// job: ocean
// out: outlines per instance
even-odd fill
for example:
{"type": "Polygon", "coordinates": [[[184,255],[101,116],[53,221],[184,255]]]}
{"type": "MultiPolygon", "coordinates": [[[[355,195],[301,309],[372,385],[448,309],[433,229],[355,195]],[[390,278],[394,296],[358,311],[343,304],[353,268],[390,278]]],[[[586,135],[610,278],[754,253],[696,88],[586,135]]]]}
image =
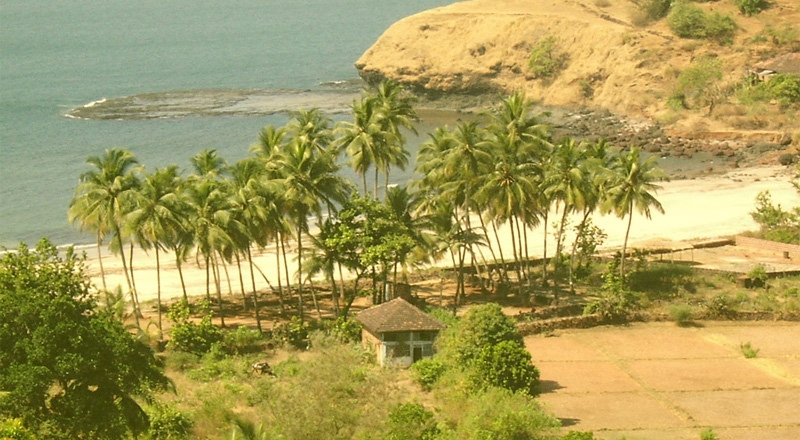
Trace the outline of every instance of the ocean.
{"type": "Polygon", "coordinates": [[[163,95],[176,90],[201,97],[218,90],[266,90],[290,98],[296,90],[326,91],[326,83],[346,82],[357,77],[353,63],[393,23],[410,14],[455,2],[451,0],[408,0],[393,2],[370,0],[172,0],[38,1],[4,0],[0,6],[0,246],[15,248],[22,242],[32,245],[44,236],[57,244],[91,244],[92,235],[79,232],[67,222],[66,211],[81,173],[89,169],[84,160],[114,146],[130,149],[148,169],[173,163],[189,170],[189,157],[205,149],[215,149],[231,163],[247,155],[261,128],[269,124],[282,125],[288,120],[285,113],[255,116],[244,113],[112,119],[83,119],[66,117],[70,110],[95,102],[143,94],[163,95]]]}

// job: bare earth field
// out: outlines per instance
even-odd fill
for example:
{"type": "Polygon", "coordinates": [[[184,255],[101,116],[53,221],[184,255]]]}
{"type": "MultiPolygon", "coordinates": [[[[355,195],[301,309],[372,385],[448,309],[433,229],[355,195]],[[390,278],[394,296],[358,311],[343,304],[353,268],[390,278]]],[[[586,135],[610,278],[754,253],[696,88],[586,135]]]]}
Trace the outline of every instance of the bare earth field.
{"type": "Polygon", "coordinates": [[[694,327],[682,328],[672,323],[633,324],[625,327],[601,327],[585,330],[575,329],[558,331],[551,335],[526,337],[525,343],[541,373],[543,392],[540,399],[551,412],[561,419],[566,430],[594,431],[595,436],[605,439],[694,440],[707,428],[712,428],[721,440],[787,440],[800,438],[800,324],[781,322],[704,322],[694,327]],[[740,344],[746,342],[760,350],[756,358],[746,359],[741,352],[740,344]]]}

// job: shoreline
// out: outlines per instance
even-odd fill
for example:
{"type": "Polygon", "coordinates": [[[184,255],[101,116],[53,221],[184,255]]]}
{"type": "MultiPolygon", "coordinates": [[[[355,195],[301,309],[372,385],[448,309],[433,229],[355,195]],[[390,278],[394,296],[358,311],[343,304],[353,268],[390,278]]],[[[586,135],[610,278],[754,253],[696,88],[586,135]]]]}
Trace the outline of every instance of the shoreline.
{"type": "MultiPolygon", "coordinates": [[[[726,237],[757,228],[749,213],[755,208],[755,196],[762,191],[770,191],[773,202],[787,208],[800,205],[800,197],[791,183],[792,174],[784,167],[740,168],[724,174],[692,179],[664,182],[655,197],[664,205],[665,215],[654,213],[651,221],[640,215],[634,216],[628,248],[657,243],[673,243],[726,237]]],[[[141,302],[156,299],[156,281],[155,256],[153,252],[148,253],[136,248],[133,261],[138,294],[141,302]]],[[[612,215],[595,215],[592,222],[609,236],[599,251],[621,248],[627,222],[612,215]]],[[[182,291],[172,255],[161,252],[162,301],[182,297],[182,291]]],[[[273,246],[269,246],[266,250],[254,253],[254,261],[269,280],[269,284],[256,272],[256,287],[263,292],[278,284],[273,246]]],[[[205,295],[205,271],[192,255],[183,265],[188,296],[205,295]]],[[[103,263],[109,288],[126,285],[119,257],[113,256],[103,248],[103,263]]],[[[527,235],[531,257],[542,256],[542,228],[536,228],[527,235]]],[[[96,287],[102,286],[96,255],[92,256],[87,250],[87,273],[96,287]]],[[[234,296],[239,297],[239,278],[235,263],[227,267],[234,296]]],[[[503,226],[499,232],[501,242],[509,243],[511,235],[508,226],[503,226]]],[[[555,245],[552,235],[548,230],[548,256],[552,256],[555,245]]],[[[242,274],[245,280],[245,290],[249,291],[249,271],[244,264],[242,274]]],[[[228,296],[228,283],[223,275],[222,284],[223,295],[228,296]]],[[[448,259],[436,263],[435,267],[448,266],[448,259]]],[[[505,245],[504,252],[510,252],[510,245],[505,245]]],[[[294,272],[290,262],[290,274],[294,272]]]]}

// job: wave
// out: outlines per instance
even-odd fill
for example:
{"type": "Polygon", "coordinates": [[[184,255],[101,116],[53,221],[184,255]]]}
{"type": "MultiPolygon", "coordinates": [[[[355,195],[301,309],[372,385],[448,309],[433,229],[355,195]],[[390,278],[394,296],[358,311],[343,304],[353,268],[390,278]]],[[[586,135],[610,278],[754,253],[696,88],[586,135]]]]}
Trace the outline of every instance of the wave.
{"type": "Polygon", "coordinates": [[[318,108],[325,113],[334,114],[349,113],[352,102],[360,96],[355,89],[356,82],[344,81],[327,84],[330,89],[314,90],[288,90],[266,89],[247,90],[235,89],[210,89],[156,92],[109,99],[103,98],[69,110],[64,117],[78,119],[129,120],[175,118],[195,116],[244,115],[266,115],[292,112],[299,109],[318,108]]]}

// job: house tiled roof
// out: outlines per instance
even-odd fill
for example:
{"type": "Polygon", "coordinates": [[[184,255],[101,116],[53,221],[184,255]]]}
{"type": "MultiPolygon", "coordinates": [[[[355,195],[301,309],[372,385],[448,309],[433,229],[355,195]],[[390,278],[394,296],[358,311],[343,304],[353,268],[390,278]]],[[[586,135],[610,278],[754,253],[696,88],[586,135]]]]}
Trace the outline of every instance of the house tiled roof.
{"type": "Polygon", "coordinates": [[[402,298],[397,298],[388,302],[372,307],[361,312],[355,318],[361,322],[367,330],[374,334],[388,332],[411,331],[426,331],[441,330],[447,327],[439,321],[423,312],[419,309],[402,298]]]}
{"type": "Polygon", "coordinates": [[[764,61],[753,66],[757,69],[772,71],[778,73],[789,73],[800,74],[800,53],[789,53],[770,60],[764,61]]]}

